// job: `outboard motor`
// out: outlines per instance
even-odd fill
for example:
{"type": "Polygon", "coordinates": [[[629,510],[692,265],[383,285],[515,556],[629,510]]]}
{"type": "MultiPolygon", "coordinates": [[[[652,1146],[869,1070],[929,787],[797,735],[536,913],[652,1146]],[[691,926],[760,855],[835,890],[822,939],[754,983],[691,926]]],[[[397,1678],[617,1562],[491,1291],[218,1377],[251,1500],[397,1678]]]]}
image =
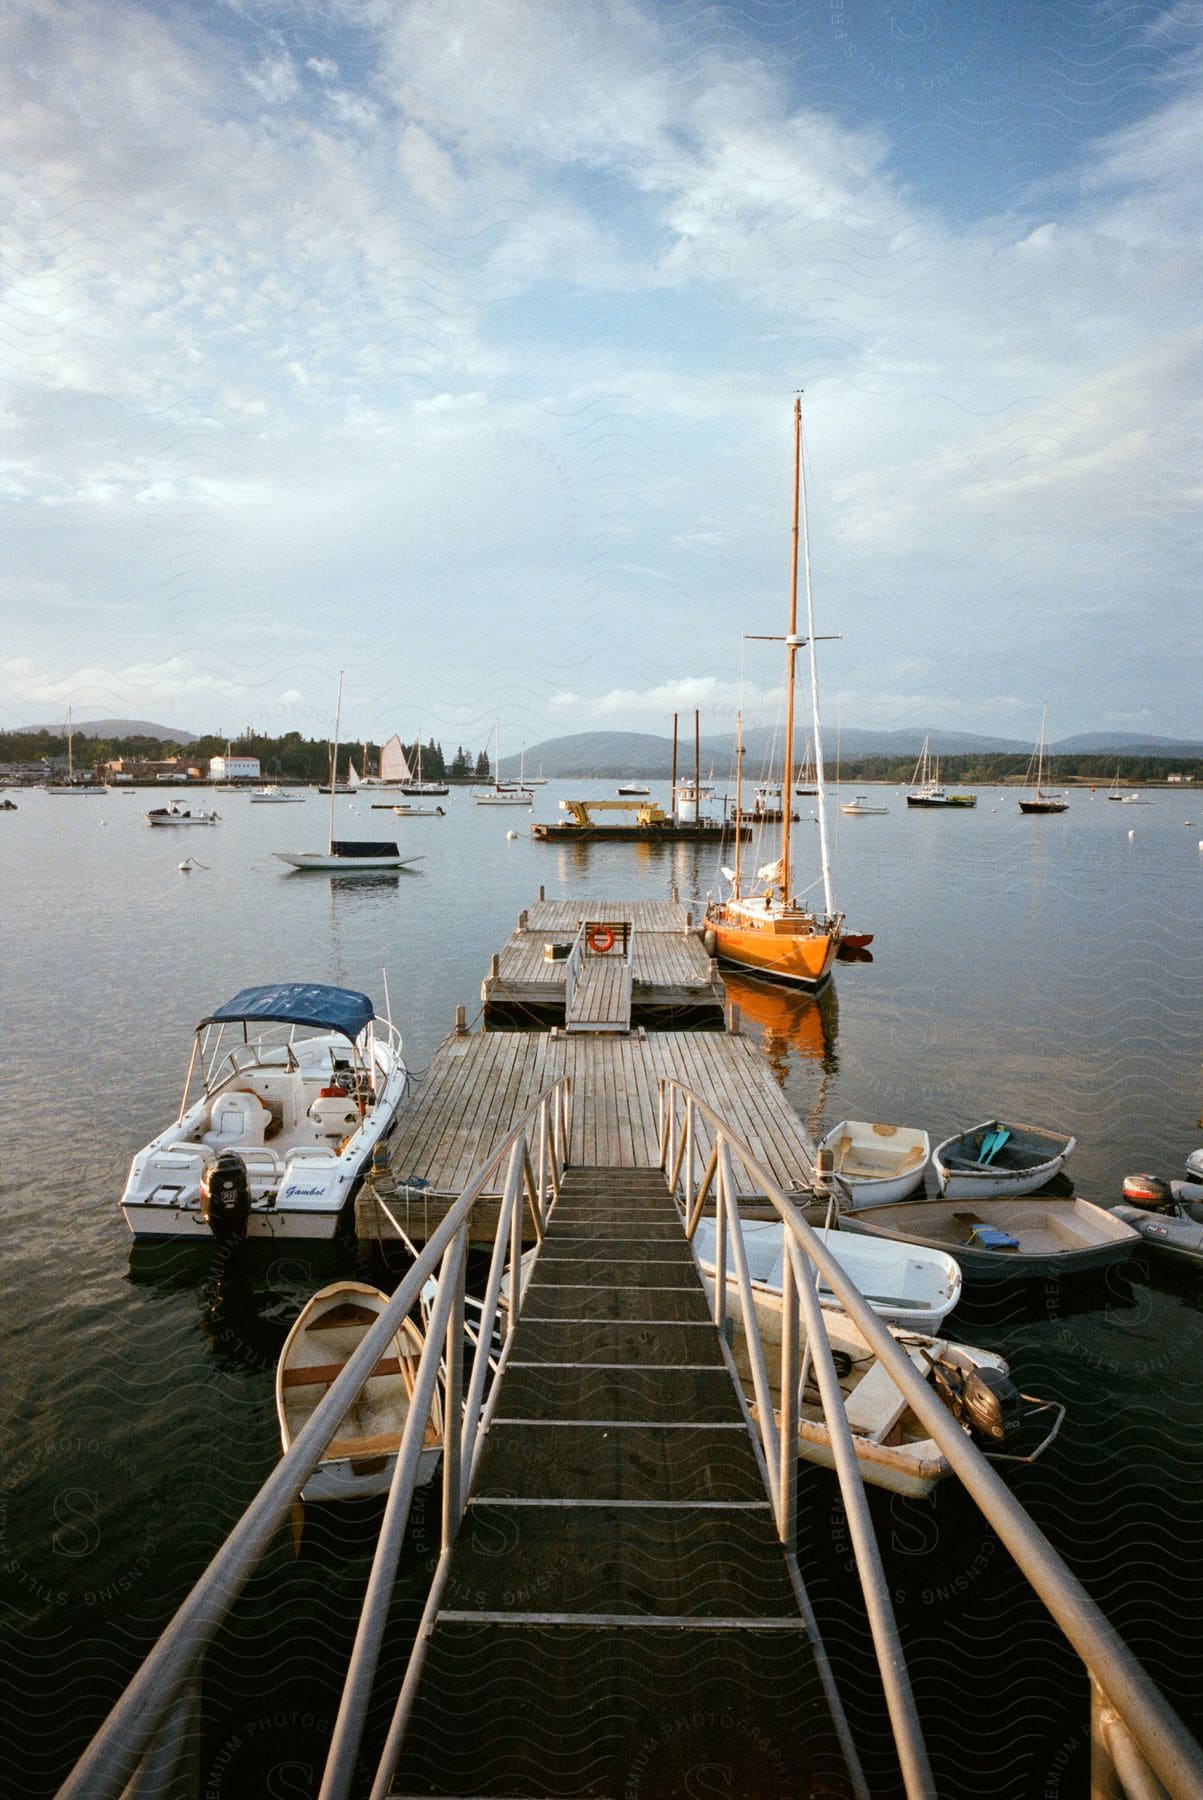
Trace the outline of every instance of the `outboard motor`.
{"type": "Polygon", "coordinates": [[[1021,1398],[1010,1378],[1001,1371],[989,1366],[964,1370],[941,1358],[929,1358],[936,1390],[955,1418],[980,1446],[988,1450],[1003,1450],[1018,1434],[1022,1416],[1021,1398]]]}
{"type": "Polygon", "coordinates": [[[1125,1203],[1153,1213],[1172,1213],[1176,1210],[1173,1192],[1168,1182],[1151,1174],[1143,1173],[1124,1178],[1122,1186],[1123,1198],[1125,1203]]]}
{"type": "Polygon", "coordinates": [[[199,1205],[202,1219],[219,1242],[232,1245],[243,1242],[246,1236],[251,1204],[250,1186],[245,1163],[235,1151],[225,1150],[206,1168],[201,1180],[199,1205]]]}

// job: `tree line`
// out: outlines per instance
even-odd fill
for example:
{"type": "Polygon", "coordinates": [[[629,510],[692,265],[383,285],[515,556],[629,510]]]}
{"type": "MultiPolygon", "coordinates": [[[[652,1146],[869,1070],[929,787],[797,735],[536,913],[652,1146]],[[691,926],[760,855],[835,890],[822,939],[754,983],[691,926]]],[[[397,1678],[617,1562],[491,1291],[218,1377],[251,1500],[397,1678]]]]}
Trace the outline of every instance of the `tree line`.
{"type": "MultiPolygon", "coordinates": [[[[325,782],[329,773],[329,743],[305,738],[295,731],[276,737],[250,732],[233,741],[218,735],[202,736],[186,745],[150,737],[96,738],[77,732],[74,737],[73,758],[77,769],[97,768],[114,760],[166,761],[174,757],[207,773],[210,758],[227,753],[258,758],[264,777],[289,782],[325,782]]],[[[432,738],[421,746],[417,741],[403,746],[408,763],[416,775],[420,756],[423,780],[491,780],[492,770],[487,751],[472,752],[460,745],[449,762],[441,745],[432,738]]],[[[67,753],[66,735],[45,731],[0,733],[0,762],[28,764],[63,761],[67,753]]],[[[371,743],[342,749],[339,754],[339,779],[345,781],[350,761],[355,763],[361,775],[378,770],[381,745],[371,743]]]]}

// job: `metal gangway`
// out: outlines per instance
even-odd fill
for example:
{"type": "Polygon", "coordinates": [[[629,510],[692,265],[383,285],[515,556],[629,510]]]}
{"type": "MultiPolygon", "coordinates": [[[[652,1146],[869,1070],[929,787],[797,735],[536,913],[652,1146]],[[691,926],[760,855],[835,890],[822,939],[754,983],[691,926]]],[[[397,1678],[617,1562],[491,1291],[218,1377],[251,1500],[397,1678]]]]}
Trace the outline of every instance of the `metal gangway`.
{"type": "MultiPolygon", "coordinates": [[[[65,1800],[201,1800],[198,1728],[202,1663],[208,1646],[280,1526],[354,1396],[427,1283],[433,1281],[426,1336],[318,1799],[338,1800],[367,1791],[357,1768],[429,1410],[441,1380],[447,1426],[441,1489],[441,1550],[428,1604],[370,1781],[371,1800],[398,1793],[394,1784],[465,1513],[487,1458],[490,1430],[505,1423],[505,1395],[521,1369],[508,1367],[529,1311],[527,1295],[565,1194],[571,1099],[567,1078],[552,1083],[468,1183],[345,1368],[209,1565],[60,1791],[65,1800]],[[472,1300],[465,1283],[470,1216],[504,1169],[504,1187],[482,1300],[472,1300]],[[464,1348],[468,1312],[478,1351],[466,1370],[464,1348]],[[524,1268],[523,1235],[536,1241],[524,1268]]],[[[1077,1580],[855,1288],[801,1212],[705,1098],[668,1078],[660,1088],[661,1186],[677,1202],[667,1217],[644,1186],[663,1244],[689,1239],[707,1206],[715,1213],[716,1241],[712,1329],[723,1322],[734,1289],[755,1403],[745,1403],[725,1338],[713,1329],[759,1468],[767,1507],[779,1553],[793,1569],[800,1398],[806,1364],[817,1381],[896,1750],[901,1786],[910,1800],[937,1792],[818,1298],[818,1276],[835,1294],[1076,1652],[1090,1677],[1091,1791],[1096,1800],[1203,1800],[1203,1752],[1077,1580]],[[766,1198],[784,1226],[782,1335],[773,1368],[759,1325],[737,1211],[740,1190],[766,1198]]],[[[797,1595],[848,1776],[843,1791],[869,1796],[856,1745],[805,1592],[797,1595]]],[[[638,1458],[639,1431],[617,1427],[607,1452],[621,1477],[625,1458],[638,1458]]],[[[581,1246],[610,1236],[585,1204],[567,1230],[581,1246]]],[[[446,1785],[421,1789],[455,1795],[489,1791],[463,1773],[446,1785]]],[[[773,1781],[730,1791],[796,1792],[788,1770],[773,1781]]],[[[618,1768],[617,1793],[645,1771],[618,1768]]],[[[478,1613],[476,1628],[487,1651],[489,1623],[478,1613]]],[[[541,1792],[584,1792],[543,1780],[541,1792]]],[[[514,1733],[527,1731],[527,1717],[510,1720],[514,1733]]]]}
{"type": "Polygon", "coordinates": [[[565,1025],[568,1032],[629,1032],[631,1024],[633,983],[634,925],[630,920],[612,920],[586,917],[581,923],[565,963],[564,980],[565,1025]]]}

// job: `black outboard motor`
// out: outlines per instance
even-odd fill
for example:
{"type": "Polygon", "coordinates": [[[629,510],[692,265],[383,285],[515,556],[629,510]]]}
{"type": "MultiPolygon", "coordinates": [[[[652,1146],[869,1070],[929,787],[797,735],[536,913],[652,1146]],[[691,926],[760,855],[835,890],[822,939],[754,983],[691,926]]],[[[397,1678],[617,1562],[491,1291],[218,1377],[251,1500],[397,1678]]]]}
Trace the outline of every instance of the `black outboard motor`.
{"type": "Polygon", "coordinates": [[[1153,1213],[1174,1213],[1176,1209],[1172,1188],[1168,1182],[1151,1174],[1143,1173],[1124,1178],[1122,1186],[1123,1198],[1125,1203],[1153,1213]]]}
{"type": "Polygon", "coordinates": [[[1020,1395],[1009,1377],[993,1367],[987,1366],[964,1370],[940,1358],[929,1358],[936,1390],[955,1418],[980,1446],[988,1450],[1003,1450],[1013,1441],[1020,1429],[1022,1414],[1020,1395]]]}
{"type": "Polygon", "coordinates": [[[226,1149],[205,1169],[200,1186],[200,1211],[202,1219],[216,1238],[223,1244],[237,1244],[245,1241],[251,1205],[250,1187],[245,1163],[237,1153],[226,1149]]]}

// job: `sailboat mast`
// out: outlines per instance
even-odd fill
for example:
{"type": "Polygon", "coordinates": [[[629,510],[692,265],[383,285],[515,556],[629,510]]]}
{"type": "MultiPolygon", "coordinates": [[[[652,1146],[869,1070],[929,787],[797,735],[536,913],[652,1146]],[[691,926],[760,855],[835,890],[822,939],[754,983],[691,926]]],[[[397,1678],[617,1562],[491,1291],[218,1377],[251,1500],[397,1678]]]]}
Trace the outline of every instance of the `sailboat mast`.
{"type": "Polygon", "coordinates": [[[333,856],[335,807],[335,797],[338,747],[341,719],[341,702],[343,683],[343,672],[339,671],[334,734],[331,746],[330,765],[330,795],[328,845],[328,855],[333,856]]]}
{"type": "Polygon", "coordinates": [[[736,790],[733,898],[738,899],[741,893],[742,792],[742,762],[743,758],[742,737],[742,707],[737,713],[736,750],[736,790]]]}
{"type": "Polygon", "coordinates": [[[786,643],[787,653],[786,709],[782,807],[782,840],[779,881],[782,903],[788,904],[792,886],[791,863],[791,833],[794,766],[795,664],[798,645],[797,630],[797,600],[799,540],[801,414],[800,396],[795,399],[794,426],[794,476],[789,615],[786,643]]]}
{"type": "MultiPolygon", "coordinates": [[[[827,835],[825,781],[820,727],[816,653],[807,498],[804,466],[801,473],[803,537],[812,717],[821,868],[826,915],[831,918],[835,911],[833,898],[827,835]]],[[[799,452],[801,447],[800,400],[797,405],[799,452]]]]}

